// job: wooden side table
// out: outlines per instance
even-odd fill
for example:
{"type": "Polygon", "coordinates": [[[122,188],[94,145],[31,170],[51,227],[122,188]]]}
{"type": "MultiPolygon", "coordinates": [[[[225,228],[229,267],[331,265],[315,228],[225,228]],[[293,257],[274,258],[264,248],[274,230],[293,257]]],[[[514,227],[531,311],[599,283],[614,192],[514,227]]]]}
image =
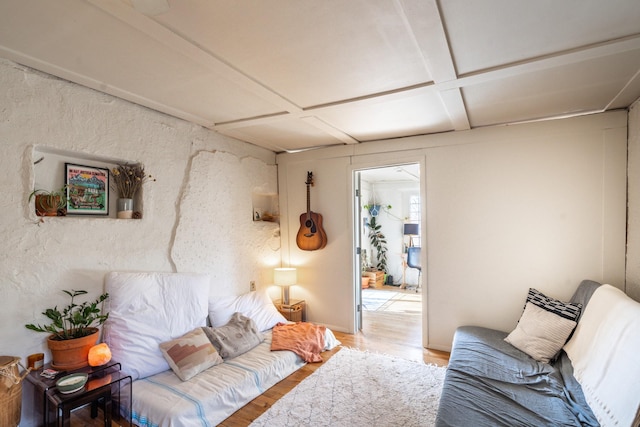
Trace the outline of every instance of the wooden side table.
{"type": "MultiPolygon", "coordinates": [[[[98,405],[102,406],[105,426],[111,426],[112,413],[115,412],[118,417],[120,416],[120,407],[122,402],[121,387],[128,386],[129,390],[125,394],[129,401],[127,407],[128,416],[127,423],[131,426],[132,389],[131,391],[132,378],[121,370],[121,364],[113,361],[99,367],[87,367],[72,371],[59,373],[54,379],[49,379],[40,375],[43,370],[31,371],[27,377],[27,381],[35,386],[36,394],[36,404],[40,406],[42,413],[43,425],[70,426],[70,413],[75,409],[91,403],[91,416],[95,418],[97,414],[98,405]],[[67,394],[60,393],[55,385],[57,380],[71,373],[86,372],[89,376],[88,381],[82,389],[76,392],[67,394]]],[[[50,368],[49,363],[44,369],[50,368]]]]}
{"type": "Polygon", "coordinates": [[[281,303],[281,300],[275,300],[274,304],[278,310],[287,320],[297,322],[302,321],[306,321],[306,304],[304,300],[295,300],[291,299],[289,304],[286,305],[281,303]]]}

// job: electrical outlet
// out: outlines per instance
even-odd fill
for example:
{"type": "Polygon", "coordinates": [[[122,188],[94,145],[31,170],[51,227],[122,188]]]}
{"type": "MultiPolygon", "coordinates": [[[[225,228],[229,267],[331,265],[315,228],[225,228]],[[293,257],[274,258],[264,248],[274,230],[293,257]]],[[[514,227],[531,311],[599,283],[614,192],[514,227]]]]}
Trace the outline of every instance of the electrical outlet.
{"type": "Polygon", "coordinates": [[[250,281],[250,291],[254,291],[256,290],[255,281],[250,281]]]}

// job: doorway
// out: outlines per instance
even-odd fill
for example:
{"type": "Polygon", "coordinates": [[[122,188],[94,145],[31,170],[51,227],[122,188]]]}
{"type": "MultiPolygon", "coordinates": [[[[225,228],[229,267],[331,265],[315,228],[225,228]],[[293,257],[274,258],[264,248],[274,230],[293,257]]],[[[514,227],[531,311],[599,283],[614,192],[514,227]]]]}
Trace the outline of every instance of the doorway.
{"type": "Polygon", "coordinates": [[[370,335],[380,332],[388,336],[390,330],[400,339],[409,340],[422,348],[422,275],[420,269],[410,267],[407,263],[408,248],[421,248],[421,234],[422,206],[420,182],[420,163],[411,163],[365,169],[355,171],[355,204],[354,215],[357,252],[357,264],[362,277],[356,284],[356,298],[357,328],[370,335]]]}

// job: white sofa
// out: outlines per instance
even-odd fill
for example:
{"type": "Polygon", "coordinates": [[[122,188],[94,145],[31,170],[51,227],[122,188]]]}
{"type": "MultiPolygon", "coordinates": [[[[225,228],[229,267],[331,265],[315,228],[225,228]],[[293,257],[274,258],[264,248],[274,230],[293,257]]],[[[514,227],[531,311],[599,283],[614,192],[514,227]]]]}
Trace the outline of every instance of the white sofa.
{"type": "MultiPolygon", "coordinates": [[[[122,370],[133,376],[131,409],[133,422],[139,426],[215,426],[270,387],[304,365],[304,361],[291,351],[270,351],[271,329],[279,322],[287,321],[275,308],[265,292],[252,292],[238,296],[218,296],[211,288],[209,277],[205,275],[169,273],[113,273],[106,275],[105,290],[110,294],[107,307],[109,318],[104,327],[104,340],[111,349],[114,360],[122,362],[122,370]],[[181,365],[161,351],[161,344],[178,342],[182,339],[192,339],[194,334],[200,339],[199,329],[207,324],[217,328],[226,324],[234,312],[239,312],[252,319],[263,341],[245,353],[223,361],[215,351],[198,352],[181,365]]],[[[339,344],[328,328],[325,337],[325,348],[330,349],[339,344]]],[[[186,346],[194,347],[191,340],[186,346]]]]}

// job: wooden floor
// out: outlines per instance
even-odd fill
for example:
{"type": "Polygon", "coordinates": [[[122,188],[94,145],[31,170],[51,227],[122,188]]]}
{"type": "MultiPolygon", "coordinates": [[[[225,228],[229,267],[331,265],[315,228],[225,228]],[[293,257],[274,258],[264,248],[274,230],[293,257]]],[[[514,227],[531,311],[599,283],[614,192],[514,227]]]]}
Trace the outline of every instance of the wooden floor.
{"type": "MultiPolygon", "coordinates": [[[[367,351],[382,353],[411,360],[421,360],[425,362],[445,366],[448,362],[449,353],[424,349],[421,345],[421,314],[413,310],[407,312],[387,311],[363,311],[363,330],[354,335],[337,332],[334,333],[344,346],[367,351]]],[[[266,391],[221,423],[221,427],[243,427],[248,425],[306,377],[322,366],[321,362],[306,365],[266,391]]],[[[72,426],[100,426],[101,414],[93,421],[88,415],[88,410],[81,409],[72,416],[72,426]]],[[[327,360],[341,348],[339,347],[331,351],[322,353],[323,359],[327,360]]],[[[113,421],[113,427],[121,425],[113,421]]]]}

